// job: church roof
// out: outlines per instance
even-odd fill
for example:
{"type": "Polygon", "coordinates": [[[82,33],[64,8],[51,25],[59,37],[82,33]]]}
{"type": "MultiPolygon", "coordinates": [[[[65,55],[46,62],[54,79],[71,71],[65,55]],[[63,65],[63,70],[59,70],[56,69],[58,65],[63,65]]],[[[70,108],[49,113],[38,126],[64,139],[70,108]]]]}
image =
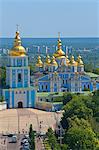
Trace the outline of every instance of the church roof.
{"type": "Polygon", "coordinates": [[[14,45],[10,51],[9,54],[11,56],[25,56],[26,54],[25,48],[21,45],[21,40],[19,31],[16,31],[16,35],[14,41],[14,45]]]}

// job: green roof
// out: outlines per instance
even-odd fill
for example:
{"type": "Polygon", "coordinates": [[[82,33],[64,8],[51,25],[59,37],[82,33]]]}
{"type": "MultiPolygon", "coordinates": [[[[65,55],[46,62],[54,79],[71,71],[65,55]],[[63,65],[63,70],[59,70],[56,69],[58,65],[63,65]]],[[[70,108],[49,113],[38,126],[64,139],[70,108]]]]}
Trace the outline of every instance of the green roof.
{"type": "Polygon", "coordinates": [[[94,73],[88,72],[84,73],[92,78],[96,78],[99,77],[99,75],[94,73]]]}
{"type": "Polygon", "coordinates": [[[63,96],[63,92],[37,92],[37,97],[42,97],[55,96],[63,96]]]}

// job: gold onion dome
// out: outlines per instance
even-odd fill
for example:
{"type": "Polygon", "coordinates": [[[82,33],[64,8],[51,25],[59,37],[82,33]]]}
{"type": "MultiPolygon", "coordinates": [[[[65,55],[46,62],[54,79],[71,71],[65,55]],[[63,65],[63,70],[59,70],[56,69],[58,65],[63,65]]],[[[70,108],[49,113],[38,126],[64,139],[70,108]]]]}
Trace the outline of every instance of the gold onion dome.
{"type": "Polygon", "coordinates": [[[43,67],[43,63],[40,56],[38,56],[37,63],[36,62],[36,67],[43,67]]]}
{"type": "Polygon", "coordinates": [[[57,62],[56,61],[54,56],[52,56],[52,58],[51,65],[54,66],[58,66],[57,62]]]}
{"type": "Polygon", "coordinates": [[[50,56],[48,54],[46,57],[45,65],[50,66],[51,64],[50,56]]]}
{"type": "Polygon", "coordinates": [[[74,60],[74,56],[72,54],[72,57],[70,59],[69,65],[73,66],[77,66],[77,62],[74,60]]]}
{"type": "Polygon", "coordinates": [[[68,58],[68,55],[66,55],[66,64],[69,65],[70,61],[68,58]]]}
{"type": "Polygon", "coordinates": [[[62,47],[62,44],[59,36],[58,43],[58,48],[56,52],[54,53],[54,57],[58,59],[65,58],[65,54],[61,47],[62,47]]]}
{"type": "Polygon", "coordinates": [[[84,64],[82,60],[82,57],[79,55],[77,59],[78,66],[83,66],[84,64]]]}
{"type": "Polygon", "coordinates": [[[22,46],[21,45],[21,39],[19,33],[19,31],[16,31],[16,37],[15,35],[14,45],[12,49],[10,50],[9,55],[12,56],[25,56],[26,54],[25,48],[22,46]]]}

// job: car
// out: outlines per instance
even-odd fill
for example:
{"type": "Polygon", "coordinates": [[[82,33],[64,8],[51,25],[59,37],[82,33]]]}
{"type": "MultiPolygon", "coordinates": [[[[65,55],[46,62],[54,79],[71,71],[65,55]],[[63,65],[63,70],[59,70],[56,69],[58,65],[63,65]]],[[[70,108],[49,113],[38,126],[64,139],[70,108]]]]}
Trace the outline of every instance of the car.
{"type": "Polygon", "coordinates": [[[9,132],[8,137],[10,137],[14,136],[14,134],[10,133],[9,132]]]}
{"type": "Polygon", "coordinates": [[[27,134],[23,136],[26,138],[29,139],[29,135],[27,134]]]}
{"type": "Polygon", "coordinates": [[[25,143],[23,146],[24,149],[29,149],[29,143],[25,143]]]}
{"type": "Polygon", "coordinates": [[[24,143],[28,143],[28,139],[24,139],[21,141],[21,145],[26,144],[24,143]]]}
{"type": "Polygon", "coordinates": [[[11,143],[17,143],[17,136],[15,135],[14,134],[11,138],[10,144],[11,143]]]}

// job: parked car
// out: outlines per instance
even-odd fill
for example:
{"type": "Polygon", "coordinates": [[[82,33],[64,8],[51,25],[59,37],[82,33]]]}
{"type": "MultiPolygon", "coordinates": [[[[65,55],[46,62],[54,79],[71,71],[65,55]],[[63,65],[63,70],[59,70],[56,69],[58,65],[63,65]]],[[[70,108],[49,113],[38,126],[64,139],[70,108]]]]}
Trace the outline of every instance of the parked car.
{"type": "Polygon", "coordinates": [[[16,143],[17,141],[17,137],[18,136],[14,135],[11,137],[11,141],[10,142],[12,143],[16,143]]]}

